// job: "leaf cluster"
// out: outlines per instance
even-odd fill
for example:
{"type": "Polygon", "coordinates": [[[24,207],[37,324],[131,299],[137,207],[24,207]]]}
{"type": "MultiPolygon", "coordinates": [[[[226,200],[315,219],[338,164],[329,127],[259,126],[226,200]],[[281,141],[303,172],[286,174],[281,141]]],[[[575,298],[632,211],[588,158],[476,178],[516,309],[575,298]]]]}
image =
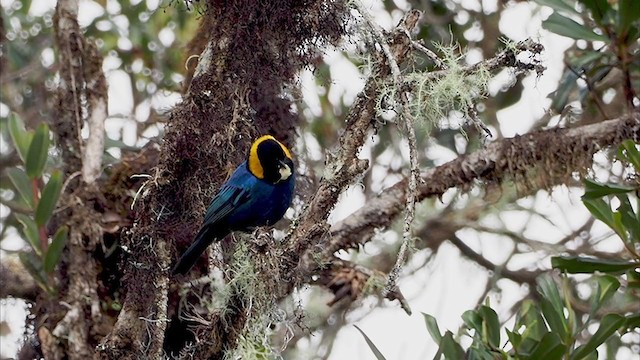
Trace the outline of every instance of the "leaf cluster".
{"type": "Polygon", "coordinates": [[[51,232],[48,226],[52,218],[63,188],[63,174],[58,170],[54,170],[47,174],[45,170],[49,159],[50,135],[48,126],[44,123],[40,124],[35,131],[26,130],[25,126],[19,116],[14,113],[10,117],[8,123],[8,130],[14,146],[22,162],[17,166],[7,168],[6,173],[13,187],[14,195],[12,199],[1,198],[1,202],[13,210],[11,214],[20,225],[21,234],[31,247],[31,251],[21,251],[19,257],[25,267],[41,287],[49,293],[53,293],[52,280],[52,275],[59,261],[67,240],[68,228],[64,224],[51,232]]]}

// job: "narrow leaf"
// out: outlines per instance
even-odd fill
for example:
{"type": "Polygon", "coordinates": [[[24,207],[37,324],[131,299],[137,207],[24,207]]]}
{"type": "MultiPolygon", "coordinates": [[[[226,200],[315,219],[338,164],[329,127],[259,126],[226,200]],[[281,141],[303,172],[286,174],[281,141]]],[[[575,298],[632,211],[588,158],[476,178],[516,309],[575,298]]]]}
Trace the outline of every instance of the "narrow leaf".
{"type": "Polygon", "coordinates": [[[616,196],[620,202],[620,205],[617,210],[620,215],[620,219],[622,228],[629,232],[634,243],[635,242],[640,242],[640,222],[632,206],[628,194],[618,195],[616,196]]]}
{"type": "Polygon", "coordinates": [[[40,241],[38,229],[36,224],[32,218],[23,214],[15,214],[16,219],[22,224],[23,228],[23,232],[26,240],[31,246],[35,252],[38,256],[42,256],[42,250],[40,245],[40,241]]]}
{"type": "Polygon", "coordinates": [[[52,273],[59,261],[67,240],[68,234],[68,230],[67,226],[61,226],[54,235],[52,242],[48,248],[47,253],[45,257],[44,264],[44,269],[46,273],[52,273]]]}
{"type": "Polygon", "coordinates": [[[525,330],[522,334],[522,339],[532,339],[537,342],[541,340],[542,338],[548,331],[540,310],[532,300],[525,300],[520,311],[521,316],[519,321],[516,321],[516,327],[525,326],[525,330]]]}
{"type": "Polygon", "coordinates": [[[591,15],[598,24],[603,24],[603,20],[608,12],[611,10],[608,0],[578,0],[582,3],[591,11],[591,15]]]}
{"type": "Polygon", "coordinates": [[[579,347],[571,354],[570,359],[575,360],[583,359],[594,351],[612,335],[618,329],[626,322],[626,318],[618,314],[607,314],[602,319],[599,327],[595,334],[587,341],[587,343],[579,347]]]}
{"type": "Polygon", "coordinates": [[[577,79],[579,78],[577,73],[568,69],[564,73],[561,79],[556,91],[552,92],[548,97],[552,100],[551,107],[554,111],[558,113],[562,113],[569,100],[571,96],[574,92],[577,87],[577,79]]]}
{"type": "Polygon", "coordinates": [[[62,175],[60,171],[56,170],[53,171],[49,180],[43,189],[42,194],[35,213],[35,221],[38,226],[43,226],[47,223],[51,216],[59,198],[63,183],[62,180],[62,175]]]}
{"type": "Polygon", "coordinates": [[[369,338],[358,326],[354,325],[354,326],[362,335],[365,339],[366,342],[378,360],[386,360],[386,359],[371,340],[369,338]]]}
{"type": "Polygon", "coordinates": [[[442,336],[438,327],[436,319],[432,316],[428,314],[424,313],[422,313],[424,318],[427,329],[432,338],[437,345],[441,342],[442,336]]]}
{"type": "Polygon", "coordinates": [[[633,165],[636,170],[640,172],[640,152],[637,147],[637,145],[634,141],[630,140],[625,140],[620,147],[619,157],[627,161],[633,165]]]}
{"type": "Polygon", "coordinates": [[[555,10],[559,11],[563,11],[568,13],[579,14],[574,8],[574,7],[568,4],[565,1],[561,0],[534,0],[539,4],[548,6],[555,10]]]}
{"type": "Polygon", "coordinates": [[[573,256],[560,256],[551,258],[552,267],[570,273],[593,273],[597,271],[608,273],[623,273],[628,270],[640,267],[640,263],[636,262],[618,260],[600,259],[587,257],[573,256]]]}
{"type": "Polygon", "coordinates": [[[640,314],[633,314],[627,316],[625,321],[624,328],[626,331],[630,331],[635,329],[636,328],[640,328],[640,314]]]}
{"type": "Polygon", "coordinates": [[[518,349],[522,340],[522,337],[516,330],[512,331],[508,330],[510,329],[505,329],[509,341],[514,349],[518,349]]]}
{"type": "Polygon", "coordinates": [[[609,195],[625,194],[631,191],[636,190],[632,187],[615,184],[601,184],[592,180],[584,179],[585,187],[585,193],[582,197],[582,199],[591,199],[598,198],[609,195]]]}
{"type": "Polygon", "coordinates": [[[25,268],[33,278],[40,287],[47,292],[51,294],[51,290],[47,284],[46,280],[42,273],[42,264],[40,263],[40,259],[36,257],[29,253],[24,252],[20,252],[18,256],[21,262],[25,268]]]}
{"type": "Polygon", "coordinates": [[[14,186],[17,191],[31,209],[33,209],[34,202],[32,190],[30,185],[31,183],[26,174],[22,169],[16,167],[12,167],[7,169],[7,174],[14,186]]]}
{"type": "Polygon", "coordinates": [[[31,135],[27,131],[23,122],[19,116],[15,113],[11,113],[9,117],[8,125],[10,136],[18,154],[22,161],[24,162],[26,158],[31,139],[31,135]]]}
{"type": "Polygon", "coordinates": [[[49,144],[49,130],[46,124],[42,123],[37,128],[28,150],[27,157],[25,162],[26,172],[30,179],[35,179],[41,177],[43,171],[47,160],[49,144]]]}
{"type": "Polygon", "coordinates": [[[610,275],[602,275],[597,278],[597,289],[598,298],[594,299],[595,305],[592,311],[596,311],[607,301],[613,296],[620,286],[620,282],[614,277],[610,275]]]}
{"type": "Polygon", "coordinates": [[[463,313],[462,317],[463,321],[468,328],[475,330],[478,335],[482,335],[482,319],[480,315],[474,310],[468,310],[463,313]]]}
{"type": "Polygon", "coordinates": [[[618,30],[621,36],[625,35],[632,23],[640,19],[640,1],[636,0],[620,0],[618,8],[618,30]]]}
{"type": "Polygon", "coordinates": [[[611,228],[614,229],[615,226],[613,218],[613,212],[608,204],[601,198],[595,199],[583,199],[583,203],[595,218],[603,222],[611,228]]]}
{"type": "Polygon", "coordinates": [[[558,14],[555,11],[549,18],[542,23],[542,27],[547,30],[560,35],[579,40],[584,39],[584,40],[603,41],[608,41],[608,37],[594,33],[593,31],[571,19],[558,14]]]}
{"type": "Polygon", "coordinates": [[[598,51],[588,51],[570,61],[571,65],[575,68],[582,69],[588,68],[588,66],[605,55],[605,53],[598,51]]]}
{"type": "Polygon", "coordinates": [[[444,335],[440,344],[439,352],[444,354],[446,360],[465,359],[465,353],[463,349],[453,338],[451,331],[447,331],[444,335]]]}
{"type": "Polygon", "coordinates": [[[543,296],[540,300],[540,304],[543,315],[552,332],[557,332],[563,339],[568,333],[568,327],[567,320],[564,315],[564,303],[555,283],[551,277],[543,275],[537,279],[538,287],[538,292],[543,296]]]}
{"type": "Polygon", "coordinates": [[[484,305],[479,308],[479,313],[483,320],[486,338],[493,349],[499,348],[500,344],[500,323],[497,315],[494,310],[487,306],[484,305]]]}
{"type": "Polygon", "coordinates": [[[559,336],[555,333],[550,333],[546,334],[533,350],[529,358],[530,359],[561,360],[565,352],[566,348],[562,342],[559,336]]]}

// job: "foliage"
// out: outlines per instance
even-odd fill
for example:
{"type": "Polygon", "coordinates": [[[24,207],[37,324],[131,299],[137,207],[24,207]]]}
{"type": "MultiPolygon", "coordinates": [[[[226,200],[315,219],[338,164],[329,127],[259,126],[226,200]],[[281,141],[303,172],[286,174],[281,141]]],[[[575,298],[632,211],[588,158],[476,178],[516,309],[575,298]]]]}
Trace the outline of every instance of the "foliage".
{"type": "MultiPolygon", "coordinates": [[[[640,72],[639,60],[630,55],[635,47],[634,43],[640,33],[640,2],[633,0],[622,0],[615,2],[600,0],[536,0],[539,4],[551,7],[555,12],[541,25],[546,29],[557,34],[578,40],[586,40],[590,42],[588,46],[572,53],[566,70],[557,90],[551,94],[552,108],[557,112],[562,112],[567,105],[576,98],[584,105],[588,105],[587,101],[592,95],[594,84],[602,80],[613,71],[619,68],[629,72],[629,78],[626,84],[627,90],[624,94],[632,104],[632,98],[629,92],[631,88],[637,91],[640,87],[638,80],[640,72]],[[580,89],[578,79],[584,80],[588,87],[580,89]],[[577,11],[582,8],[587,11],[577,11]],[[581,24],[573,19],[579,19],[581,24]]],[[[595,105],[600,112],[605,112],[603,103],[596,101],[595,105]]]]}
{"type": "MultiPolygon", "coordinates": [[[[618,184],[602,184],[585,178],[585,193],[582,198],[584,204],[594,216],[615,231],[625,245],[632,259],[624,261],[573,256],[556,256],[551,259],[552,267],[563,272],[558,282],[551,274],[541,275],[537,280],[538,299],[522,301],[511,329],[503,328],[496,312],[488,303],[473,310],[466,311],[462,316],[464,324],[460,331],[459,337],[470,337],[473,341],[465,351],[459,340],[454,340],[451,332],[441,333],[435,318],[428,314],[423,314],[428,332],[439,347],[435,359],[460,359],[465,352],[468,359],[546,359],[551,360],[570,359],[600,359],[597,349],[600,345],[615,346],[611,338],[617,338],[640,327],[638,314],[612,311],[607,305],[620,302],[631,304],[640,302],[640,257],[635,250],[640,242],[640,215],[636,214],[629,201],[632,195],[636,200],[636,209],[640,209],[640,200],[636,194],[640,189],[640,165],[637,161],[640,157],[638,146],[631,141],[627,141],[619,148],[619,157],[635,169],[634,175],[635,187],[618,184]],[[566,274],[592,274],[588,282],[593,284],[594,290],[589,300],[589,310],[585,317],[578,316],[573,308],[574,299],[570,292],[568,284],[570,280],[566,274]],[[615,211],[609,206],[614,197],[621,203],[615,211]],[[596,325],[598,330],[585,336],[586,331],[596,325]],[[504,330],[506,338],[501,336],[504,330]]],[[[384,359],[375,344],[358,328],[378,359],[384,359]]]]}
{"type": "Polygon", "coordinates": [[[39,286],[49,293],[53,293],[52,275],[59,261],[67,239],[68,228],[63,225],[54,230],[48,226],[60,197],[63,185],[63,178],[60,170],[53,170],[45,174],[46,165],[49,158],[50,140],[50,133],[47,125],[43,123],[39,125],[35,131],[28,131],[19,116],[13,112],[9,119],[9,132],[14,145],[20,155],[21,165],[7,169],[7,174],[17,192],[13,194],[13,199],[1,198],[1,202],[13,210],[12,214],[21,225],[22,235],[27,241],[31,247],[31,251],[21,252],[20,259],[39,286]]]}

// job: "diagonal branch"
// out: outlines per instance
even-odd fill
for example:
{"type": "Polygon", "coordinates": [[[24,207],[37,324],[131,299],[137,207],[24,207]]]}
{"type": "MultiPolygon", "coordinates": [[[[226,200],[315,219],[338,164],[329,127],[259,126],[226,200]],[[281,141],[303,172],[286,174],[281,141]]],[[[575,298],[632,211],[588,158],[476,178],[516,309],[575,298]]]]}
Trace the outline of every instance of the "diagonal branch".
{"type": "MultiPolygon", "coordinates": [[[[640,140],[640,112],[630,115],[596,124],[569,129],[553,129],[534,132],[526,135],[496,141],[485,148],[422,173],[421,177],[424,182],[418,187],[418,200],[441,195],[450,188],[470,186],[476,181],[500,182],[513,179],[524,187],[547,188],[560,183],[575,172],[584,173],[590,167],[593,154],[600,149],[610,146],[616,146],[626,139],[640,140]],[[544,166],[544,174],[534,174],[534,169],[542,170],[544,166]]],[[[404,208],[406,197],[406,178],[387,189],[344,220],[332,227],[329,240],[324,251],[324,257],[329,257],[336,251],[368,242],[376,229],[388,227],[394,219],[404,208]]]]}
{"type": "MultiPolygon", "coordinates": [[[[368,168],[368,161],[357,158],[358,154],[375,119],[375,102],[380,86],[384,79],[391,75],[391,69],[389,65],[384,59],[380,59],[381,54],[377,53],[378,61],[363,91],[359,95],[346,119],[346,127],[340,139],[340,150],[327,161],[327,167],[326,175],[294,230],[289,238],[287,245],[287,253],[289,258],[285,265],[291,269],[297,268],[301,256],[316,245],[323,235],[327,233],[329,227],[326,221],[331,209],[336,203],[341,192],[368,168]]],[[[411,39],[406,37],[405,32],[414,28],[420,15],[419,11],[412,10],[408,12],[399,25],[387,38],[394,59],[399,63],[405,60],[411,49],[411,39]]],[[[284,273],[300,274],[299,272],[285,269],[284,273]]],[[[297,281],[301,281],[302,277],[298,276],[297,281]]],[[[292,281],[291,286],[295,285],[292,281]]]]}

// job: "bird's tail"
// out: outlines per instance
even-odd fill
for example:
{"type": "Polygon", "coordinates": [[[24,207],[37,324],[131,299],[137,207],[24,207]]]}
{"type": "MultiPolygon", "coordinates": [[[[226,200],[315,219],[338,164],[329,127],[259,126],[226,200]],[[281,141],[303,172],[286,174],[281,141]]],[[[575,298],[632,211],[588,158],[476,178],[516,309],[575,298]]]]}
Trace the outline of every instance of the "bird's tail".
{"type": "Polygon", "coordinates": [[[215,240],[221,238],[221,236],[217,236],[210,226],[203,226],[197,234],[193,243],[182,255],[173,269],[171,274],[187,274],[189,271],[200,257],[207,247],[215,240]]]}

